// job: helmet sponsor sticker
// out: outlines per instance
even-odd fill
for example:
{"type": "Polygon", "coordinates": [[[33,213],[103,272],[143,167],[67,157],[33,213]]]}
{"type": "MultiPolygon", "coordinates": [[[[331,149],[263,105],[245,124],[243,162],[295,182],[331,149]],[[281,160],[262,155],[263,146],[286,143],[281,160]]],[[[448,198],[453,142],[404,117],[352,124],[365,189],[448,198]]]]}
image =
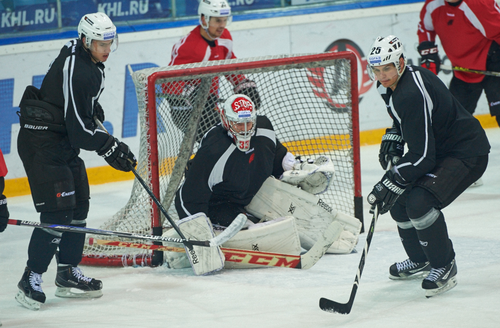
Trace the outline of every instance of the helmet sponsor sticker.
{"type": "Polygon", "coordinates": [[[238,114],[238,118],[247,118],[251,117],[251,111],[245,110],[241,110],[237,112],[238,114]]]}
{"type": "Polygon", "coordinates": [[[381,57],[379,56],[369,56],[368,61],[371,65],[381,63],[381,57]]]}
{"type": "Polygon", "coordinates": [[[230,14],[230,10],[226,8],[222,8],[224,9],[220,9],[220,15],[228,15],[230,14]]]}
{"type": "Polygon", "coordinates": [[[107,32],[103,34],[103,40],[108,40],[113,39],[115,38],[116,32],[107,32]]]}

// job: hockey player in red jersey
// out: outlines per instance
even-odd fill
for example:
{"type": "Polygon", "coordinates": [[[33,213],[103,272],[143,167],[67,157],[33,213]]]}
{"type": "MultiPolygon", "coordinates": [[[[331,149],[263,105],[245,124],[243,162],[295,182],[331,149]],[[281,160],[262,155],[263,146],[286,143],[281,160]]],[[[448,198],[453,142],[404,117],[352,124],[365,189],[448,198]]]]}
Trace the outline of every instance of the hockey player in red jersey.
{"type": "MultiPolygon", "coordinates": [[[[436,36],[438,36],[445,52],[453,66],[476,70],[500,71],[500,6],[493,0],[426,0],[420,14],[420,22],[418,28],[419,45],[418,50],[422,58],[421,65],[438,74],[440,67],[440,60],[435,42],[436,36]]],[[[471,114],[475,111],[479,97],[484,89],[487,98],[491,115],[495,117],[500,126],[500,78],[493,76],[459,71],[455,71],[449,87],[450,91],[471,114]]]]}
{"type": "MultiPolygon", "coordinates": [[[[191,32],[177,42],[173,47],[169,66],[219,60],[225,60],[237,58],[234,53],[232,36],[226,27],[232,20],[231,9],[226,0],[213,0],[209,1],[200,1],[198,12],[200,25],[196,26],[191,32]]],[[[181,131],[185,131],[187,120],[185,113],[189,113],[193,106],[200,81],[196,80],[185,81],[163,84],[163,91],[166,95],[170,105],[173,121],[181,131]]],[[[198,140],[213,125],[217,123],[219,118],[217,107],[219,83],[217,76],[212,81],[208,98],[205,104],[198,132],[198,140]]],[[[227,79],[233,85],[235,93],[246,95],[251,98],[257,108],[260,107],[261,102],[256,83],[248,79],[243,75],[227,75],[227,79]]]]}

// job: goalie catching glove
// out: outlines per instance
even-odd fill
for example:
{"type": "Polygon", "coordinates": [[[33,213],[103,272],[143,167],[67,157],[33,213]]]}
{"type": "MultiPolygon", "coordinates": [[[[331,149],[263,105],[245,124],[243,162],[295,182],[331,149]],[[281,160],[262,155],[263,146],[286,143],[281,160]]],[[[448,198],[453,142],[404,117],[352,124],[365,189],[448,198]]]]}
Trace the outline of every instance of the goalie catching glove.
{"type": "Polygon", "coordinates": [[[298,186],[302,189],[312,194],[320,194],[326,192],[333,181],[334,173],[334,167],[332,162],[327,156],[320,156],[315,160],[309,159],[305,162],[300,161],[294,165],[292,170],[284,171],[281,181],[285,182],[292,185],[298,186]]]}
{"type": "Polygon", "coordinates": [[[102,156],[110,166],[116,169],[121,171],[128,172],[137,165],[137,161],[135,155],[131,152],[129,147],[125,143],[121,142],[113,136],[109,136],[109,138],[102,148],[98,151],[98,155],[102,156]]]}

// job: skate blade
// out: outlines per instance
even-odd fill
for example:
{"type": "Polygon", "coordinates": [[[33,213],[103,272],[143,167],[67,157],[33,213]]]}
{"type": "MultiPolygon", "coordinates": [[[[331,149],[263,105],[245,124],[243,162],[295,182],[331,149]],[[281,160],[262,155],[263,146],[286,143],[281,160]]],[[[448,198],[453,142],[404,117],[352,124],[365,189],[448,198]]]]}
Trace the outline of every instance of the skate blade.
{"type": "Polygon", "coordinates": [[[428,275],[430,271],[424,271],[412,275],[406,276],[395,276],[389,275],[389,279],[394,280],[410,280],[421,279],[425,279],[428,275]]]}
{"type": "Polygon", "coordinates": [[[439,288],[431,290],[426,290],[426,298],[429,298],[443,293],[453,288],[457,285],[457,279],[456,277],[452,277],[447,283],[447,284],[439,288]]]}
{"type": "Polygon", "coordinates": [[[89,299],[94,298],[98,298],[102,296],[102,290],[90,291],[83,291],[75,288],[67,287],[69,288],[63,287],[57,287],[55,294],[55,296],[63,298],[84,298],[89,299]]]}
{"type": "Polygon", "coordinates": [[[35,311],[41,310],[40,309],[42,303],[35,300],[28,298],[20,289],[15,297],[15,298],[17,302],[26,308],[35,311]]]}

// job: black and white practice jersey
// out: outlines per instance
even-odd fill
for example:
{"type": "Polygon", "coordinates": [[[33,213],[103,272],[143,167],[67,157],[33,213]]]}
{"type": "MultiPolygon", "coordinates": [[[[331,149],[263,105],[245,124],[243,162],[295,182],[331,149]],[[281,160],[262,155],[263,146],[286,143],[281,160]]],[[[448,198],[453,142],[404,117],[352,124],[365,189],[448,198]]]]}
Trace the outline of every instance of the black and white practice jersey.
{"type": "Polygon", "coordinates": [[[200,212],[207,214],[209,206],[213,204],[230,203],[244,206],[248,205],[267,178],[272,175],[279,178],[283,172],[282,161],[288,150],[277,140],[272,124],[266,116],[258,116],[255,133],[250,142],[250,148],[246,153],[238,150],[232,138],[221,124],[214,127],[205,135],[200,148],[191,162],[186,173],[184,182],[177,191],[176,200],[176,208],[180,218],[200,212]]]}
{"type": "Polygon", "coordinates": [[[43,81],[40,89],[42,100],[64,110],[65,123],[70,143],[73,149],[100,150],[109,137],[104,131],[97,129],[93,117],[93,109],[104,88],[104,65],[100,63],[94,63],[89,54],[84,48],[81,39],[76,39],[68,42],[61,50],[58,56],[52,63],[43,81]]]}
{"type": "Polygon", "coordinates": [[[451,94],[443,82],[433,73],[427,69],[412,65],[408,65],[402,75],[394,91],[389,88],[384,88],[378,81],[377,85],[378,90],[386,104],[388,112],[394,122],[394,126],[399,130],[407,147],[407,151],[396,167],[402,177],[408,182],[413,182],[430,171],[435,165],[437,159],[448,157],[462,159],[489,154],[490,146],[485,133],[478,120],[465,110],[451,94]]]}

